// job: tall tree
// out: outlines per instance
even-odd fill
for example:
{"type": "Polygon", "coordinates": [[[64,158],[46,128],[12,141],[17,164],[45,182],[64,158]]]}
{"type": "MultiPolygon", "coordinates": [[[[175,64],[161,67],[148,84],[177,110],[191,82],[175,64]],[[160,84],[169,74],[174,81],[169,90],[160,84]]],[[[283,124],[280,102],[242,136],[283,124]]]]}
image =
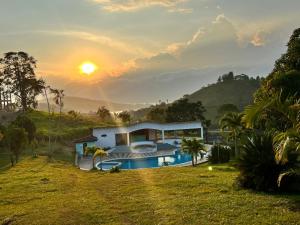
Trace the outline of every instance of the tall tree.
{"type": "Polygon", "coordinates": [[[197,165],[197,157],[199,154],[199,152],[202,158],[201,150],[202,151],[206,151],[205,145],[203,144],[201,140],[195,139],[196,138],[189,140],[184,138],[182,141],[182,150],[190,155],[191,155],[192,159],[192,164],[194,167],[196,163],[197,165]]]}
{"type": "Polygon", "coordinates": [[[120,118],[123,123],[126,123],[131,121],[131,116],[129,112],[127,111],[123,111],[121,112],[117,115],[118,117],[119,118],[120,118]]]}
{"type": "Polygon", "coordinates": [[[15,162],[18,163],[19,158],[23,150],[27,143],[27,134],[25,130],[25,129],[12,126],[10,126],[7,130],[5,134],[5,142],[11,154],[11,160],[12,166],[14,165],[14,161],[13,156],[15,157],[15,162]]]}
{"type": "Polygon", "coordinates": [[[27,134],[29,145],[35,139],[36,133],[36,128],[35,124],[28,116],[24,115],[19,115],[13,123],[15,125],[20,128],[24,128],[27,134]]]}
{"type": "Polygon", "coordinates": [[[42,92],[44,83],[42,79],[37,79],[34,70],[36,67],[36,60],[31,56],[24,52],[9,52],[4,54],[4,57],[0,59],[0,64],[2,64],[2,72],[5,84],[10,88],[10,92],[16,96],[19,103],[23,110],[25,111],[30,107],[36,107],[37,105],[36,96],[42,92]]]}
{"type": "Polygon", "coordinates": [[[64,105],[63,99],[65,95],[64,92],[64,90],[60,89],[52,89],[51,87],[50,91],[51,89],[51,93],[55,96],[54,97],[53,99],[55,103],[59,108],[59,113],[61,117],[62,109],[64,105]]]}
{"type": "Polygon", "coordinates": [[[220,119],[219,124],[220,122],[220,127],[222,130],[227,129],[231,131],[233,135],[234,141],[235,155],[237,158],[239,154],[237,146],[237,141],[238,135],[243,126],[242,125],[242,120],[243,114],[235,113],[231,112],[226,114],[220,119]]]}
{"type": "Polygon", "coordinates": [[[199,120],[200,121],[204,121],[205,119],[203,113],[206,111],[204,107],[200,101],[196,102],[189,102],[187,98],[183,98],[177,101],[176,101],[166,109],[166,121],[169,122],[182,122],[195,121],[199,120]]]}
{"type": "Polygon", "coordinates": [[[104,106],[100,107],[99,107],[96,113],[102,120],[106,120],[111,119],[111,114],[109,110],[104,106]]]}

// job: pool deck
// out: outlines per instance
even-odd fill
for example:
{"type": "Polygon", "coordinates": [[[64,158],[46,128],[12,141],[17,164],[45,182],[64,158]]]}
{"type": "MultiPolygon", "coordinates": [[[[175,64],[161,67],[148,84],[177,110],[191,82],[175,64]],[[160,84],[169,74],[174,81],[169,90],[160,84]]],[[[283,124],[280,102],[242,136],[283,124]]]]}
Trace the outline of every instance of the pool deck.
{"type": "MultiPolygon", "coordinates": [[[[169,144],[163,144],[159,143],[158,145],[157,143],[157,150],[156,152],[146,153],[132,153],[132,152],[129,146],[119,146],[109,151],[109,152],[107,156],[103,158],[103,160],[107,160],[128,159],[135,159],[142,158],[155,157],[159,157],[173,155],[175,150],[177,149],[177,147],[169,144]]],[[[87,171],[92,169],[92,157],[84,157],[79,161],[79,165],[78,165],[81,170],[87,170],[87,171]]],[[[173,165],[174,166],[190,166],[192,162],[188,162],[183,164],[173,165]]],[[[202,163],[207,162],[206,158],[203,159],[199,161],[198,160],[198,164],[202,163]]],[[[95,164],[101,160],[97,159],[96,159],[95,164]]]]}

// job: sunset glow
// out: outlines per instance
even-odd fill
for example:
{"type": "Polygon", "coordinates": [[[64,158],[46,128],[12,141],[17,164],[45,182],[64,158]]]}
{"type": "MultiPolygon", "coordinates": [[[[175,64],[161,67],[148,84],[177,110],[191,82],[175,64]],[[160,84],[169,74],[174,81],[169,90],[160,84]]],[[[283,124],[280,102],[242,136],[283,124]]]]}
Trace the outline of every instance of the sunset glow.
{"type": "Polygon", "coordinates": [[[83,74],[90,75],[96,71],[97,67],[96,65],[90,62],[87,62],[83,63],[80,67],[80,72],[83,74]]]}

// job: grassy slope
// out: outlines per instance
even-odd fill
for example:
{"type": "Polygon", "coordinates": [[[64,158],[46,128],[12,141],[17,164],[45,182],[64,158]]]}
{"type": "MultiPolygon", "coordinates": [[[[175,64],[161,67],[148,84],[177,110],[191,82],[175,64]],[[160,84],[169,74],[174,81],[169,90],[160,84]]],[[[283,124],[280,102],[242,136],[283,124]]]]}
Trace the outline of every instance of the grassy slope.
{"type": "Polygon", "coordinates": [[[197,167],[152,169],[124,171],[118,174],[95,172],[85,172],[77,169],[68,164],[56,163],[47,163],[45,158],[41,157],[37,159],[26,159],[14,168],[0,173],[0,222],[9,217],[13,219],[15,224],[139,224],[145,225],[150,224],[299,224],[300,218],[299,208],[300,196],[270,195],[243,190],[233,190],[232,183],[238,172],[228,166],[216,166],[213,171],[207,171],[207,165],[197,167]]]}
{"type": "Polygon", "coordinates": [[[207,110],[206,117],[209,119],[214,120],[217,115],[217,111],[219,107],[223,104],[231,103],[237,106],[242,110],[245,106],[251,104],[252,100],[253,93],[257,90],[259,86],[259,82],[255,80],[234,80],[232,81],[222,82],[213,84],[207,87],[202,88],[190,95],[189,95],[188,99],[192,101],[201,101],[207,110]]]}
{"type": "MultiPolygon", "coordinates": [[[[54,158],[57,159],[67,161],[73,161],[73,157],[74,145],[72,141],[77,138],[82,137],[91,133],[90,128],[97,126],[105,126],[113,124],[105,123],[101,122],[97,117],[93,117],[85,115],[78,118],[74,118],[65,114],[60,118],[58,114],[51,115],[50,131],[48,131],[49,122],[47,113],[39,111],[33,111],[26,114],[35,122],[37,129],[37,138],[39,139],[40,145],[39,143],[38,153],[42,155],[46,155],[48,151],[48,147],[47,143],[48,137],[48,132],[50,132],[52,143],[52,147],[54,151],[54,158]],[[54,143],[56,138],[56,145],[54,143]]],[[[10,162],[8,153],[1,149],[0,150],[0,170],[6,169],[10,162]]],[[[23,151],[23,157],[27,155],[31,155],[31,149],[27,149],[23,151]]]]}
{"type": "MultiPolygon", "coordinates": [[[[98,117],[81,116],[77,119],[63,113],[60,119],[59,114],[55,114],[51,116],[50,125],[50,133],[52,137],[57,136],[61,139],[68,140],[72,140],[75,138],[81,137],[90,133],[90,128],[97,126],[104,126],[109,124],[99,121],[98,117]]],[[[48,115],[46,112],[38,111],[33,111],[28,113],[28,116],[35,122],[37,129],[38,136],[48,136],[48,128],[49,124],[48,115]]]]}

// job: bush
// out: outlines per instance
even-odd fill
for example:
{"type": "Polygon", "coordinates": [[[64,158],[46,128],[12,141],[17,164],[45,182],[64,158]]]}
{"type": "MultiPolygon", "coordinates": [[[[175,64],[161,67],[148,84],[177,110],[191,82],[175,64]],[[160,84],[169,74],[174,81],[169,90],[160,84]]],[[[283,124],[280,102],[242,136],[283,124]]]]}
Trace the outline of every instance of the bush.
{"type": "Polygon", "coordinates": [[[209,158],[209,161],[214,164],[219,163],[224,163],[229,162],[230,158],[230,148],[225,146],[219,145],[214,145],[211,149],[211,154],[209,158]]]}
{"type": "Polygon", "coordinates": [[[238,185],[245,188],[249,188],[264,191],[277,190],[277,180],[281,171],[283,171],[283,166],[276,163],[275,154],[273,146],[272,136],[268,134],[252,134],[244,143],[241,148],[241,152],[240,157],[238,161],[237,166],[240,171],[240,173],[237,179],[238,185]]]}
{"type": "Polygon", "coordinates": [[[114,166],[110,169],[110,173],[119,173],[120,172],[120,168],[118,166],[114,166]]]}

